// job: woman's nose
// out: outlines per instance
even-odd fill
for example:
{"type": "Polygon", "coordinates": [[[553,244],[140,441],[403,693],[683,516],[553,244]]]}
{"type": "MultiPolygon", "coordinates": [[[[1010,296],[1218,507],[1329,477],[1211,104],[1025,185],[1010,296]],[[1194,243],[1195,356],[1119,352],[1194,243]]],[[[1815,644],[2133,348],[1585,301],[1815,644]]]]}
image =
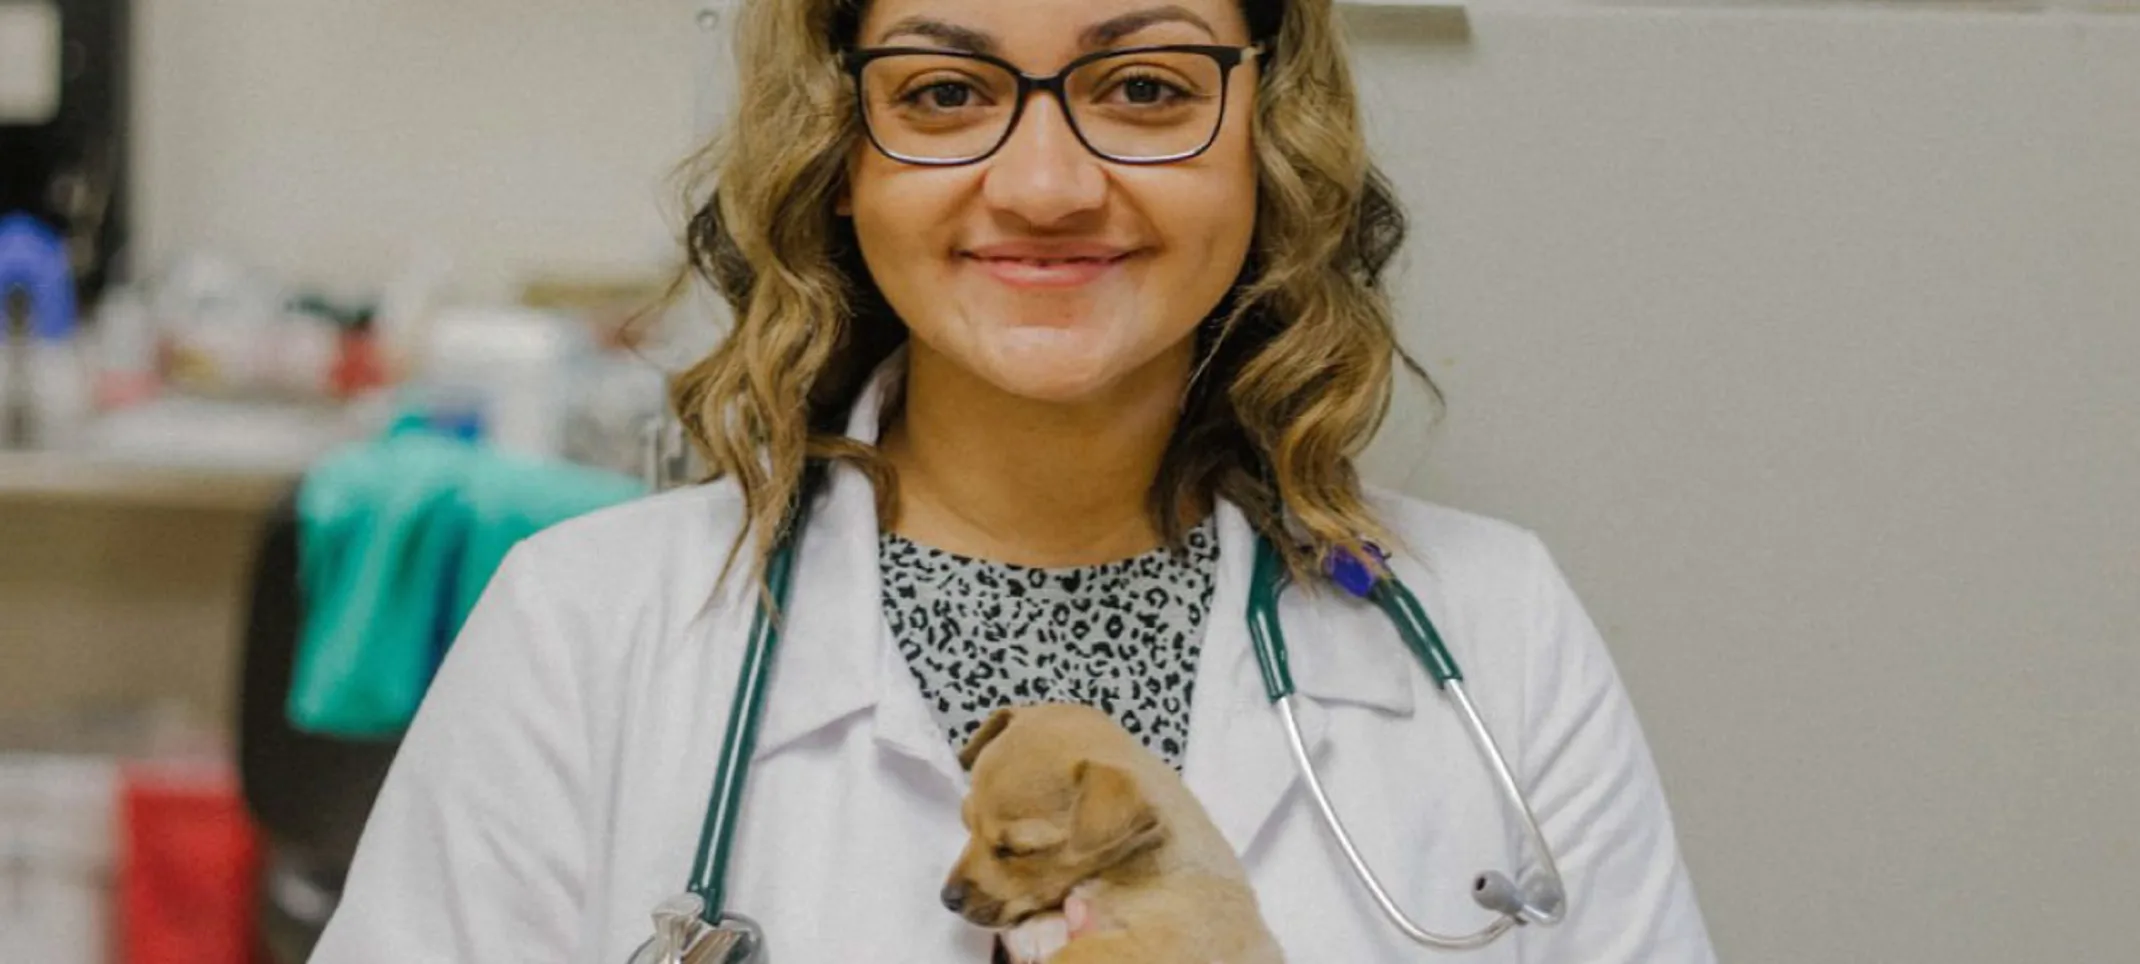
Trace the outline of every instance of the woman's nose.
{"type": "Polygon", "coordinates": [[[983,194],[990,206],[1016,216],[1033,226],[1052,226],[1100,208],[1106,198],[1107,180],[1101,160],[1086,150],[1071,127],[1059,102],[1050,94],[1034,94],[1006,143],[990,158],[983,194]]]}

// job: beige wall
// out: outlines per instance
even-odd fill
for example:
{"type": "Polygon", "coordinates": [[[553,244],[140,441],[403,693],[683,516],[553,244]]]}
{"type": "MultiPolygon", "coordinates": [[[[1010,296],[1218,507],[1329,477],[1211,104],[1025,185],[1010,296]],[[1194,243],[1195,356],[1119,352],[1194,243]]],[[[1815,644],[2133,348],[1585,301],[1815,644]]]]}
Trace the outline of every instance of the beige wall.
{"type": "Polygon", "coordinates": [[[508,297],[518,281],[538,272],[609,273],[659,267],[673,258],[672,193],[664,178],[690,148],[695,28],[684,0],[142,0],[138,9],[139,268],[152,271],[184,252],[210,247],[301,279],[362,293],[376,285],[419,245],[440,245],[456,257],[466,297],[508,297]]]}
{"type": "Polygon", "coordinates": [[[1406,337],[1451,397],[1453,410],[1423,447],[1401,417],[1376,452],[1377,475],[1428,496],[1515,519],[1544,533],[1610,639],[1657,751],[1718,947],[1728,961],[2109,961],[2135,956],[2120,926],[2140,882],[2140,488],[2140,17],[1971,12],[1946,4],[1740,4],[1737,12],[1496,3],[1475,10],[1469,43],[1446,45],[1387,15],[1360,21],[1381,157],[1412,204],[1416,234],[1403,279],[1406,337]]]}

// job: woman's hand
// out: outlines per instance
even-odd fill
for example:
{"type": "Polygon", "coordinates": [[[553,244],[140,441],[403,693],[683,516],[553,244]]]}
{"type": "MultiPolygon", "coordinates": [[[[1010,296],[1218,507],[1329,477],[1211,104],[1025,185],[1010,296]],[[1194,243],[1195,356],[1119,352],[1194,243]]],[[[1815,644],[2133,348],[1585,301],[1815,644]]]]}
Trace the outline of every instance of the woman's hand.
{"type": "MultiPolygon", "coordinates": [[[[1089,908],[1083,898],[1073,895],[1066,899],[1063,909],[1064,917],[1069,927],[1070,938],[1074,940],[1081,935],[1088,932],[1091,922],[1089,908]]],[[[1213,964],[1223,964],[1223,962],[1213,962],[1213,964]]]]}

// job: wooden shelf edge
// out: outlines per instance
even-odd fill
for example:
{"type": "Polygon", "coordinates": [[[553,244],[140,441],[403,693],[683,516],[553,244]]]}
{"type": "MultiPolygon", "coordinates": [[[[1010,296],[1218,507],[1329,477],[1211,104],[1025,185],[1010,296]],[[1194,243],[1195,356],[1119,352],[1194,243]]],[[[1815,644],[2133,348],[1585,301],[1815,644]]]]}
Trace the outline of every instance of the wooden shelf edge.
{"type": "Polygon", "coordinates": [[[259,511],[283,496],[299,479],[298,472],[243,468],[228,469],[199,466],[161,465],[98,456],[59,452],[0,451],[0,506],[23,503],[88,505],[242,512],[259,511]]]}

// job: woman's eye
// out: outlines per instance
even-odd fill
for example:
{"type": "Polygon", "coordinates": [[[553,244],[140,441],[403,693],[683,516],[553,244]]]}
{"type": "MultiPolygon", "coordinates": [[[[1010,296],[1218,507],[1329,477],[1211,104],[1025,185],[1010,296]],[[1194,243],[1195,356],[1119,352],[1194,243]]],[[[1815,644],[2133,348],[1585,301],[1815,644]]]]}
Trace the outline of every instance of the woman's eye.
{"type": "Polygon", "coordinates": [[[1143,107],[1168,106],[1194,98],[1192,92],[1175,83],[1157,76],[1134,76],[1117,80],[1107,91],[1104,99],[1111,100],[1120,105],[1143,107]]]}
{"type": "Polygon", "coordinates": [[[1158,103],[1167,92],[1168,88],[1159,81],[1148,78],[1140,78],[1128,81],[1123,86],[1123,91],[1128,100],[1133,103],[1146,104],[1158,103]]]}
{"type": "Polygon", "coordinates": [[[954,110],[968,106],[973,98],[974,91],[968,84],[952,81],[938,81],[919,88],[909,93],[907,99],[911,103],[917,102],[927,108],[937,110],[954,110]]]}

